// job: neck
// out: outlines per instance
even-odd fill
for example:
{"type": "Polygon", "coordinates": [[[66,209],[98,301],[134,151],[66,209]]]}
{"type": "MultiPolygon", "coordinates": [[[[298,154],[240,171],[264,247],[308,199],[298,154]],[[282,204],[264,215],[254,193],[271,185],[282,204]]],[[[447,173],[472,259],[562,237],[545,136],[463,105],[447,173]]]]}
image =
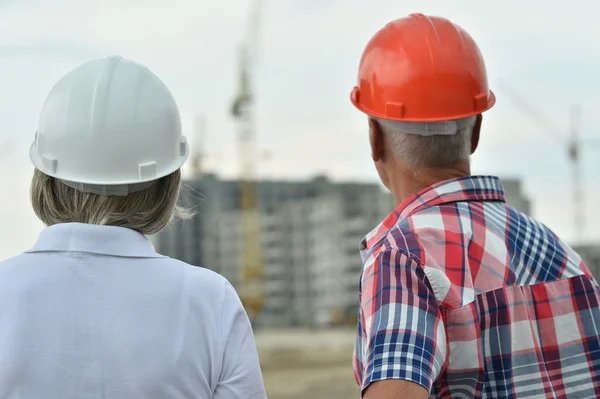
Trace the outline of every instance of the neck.
{"type": "Polygon", "coordinates": [[[452,167],[440,169],[438,168],[420,168],[416,171],[411,168],[403,168],[391,182],[390,190],[394,197],[397,206],[403,203],[414,195],[427,188],[442,181],[464,177],[470,175],[470,166],[468,160],[452,167]]]}

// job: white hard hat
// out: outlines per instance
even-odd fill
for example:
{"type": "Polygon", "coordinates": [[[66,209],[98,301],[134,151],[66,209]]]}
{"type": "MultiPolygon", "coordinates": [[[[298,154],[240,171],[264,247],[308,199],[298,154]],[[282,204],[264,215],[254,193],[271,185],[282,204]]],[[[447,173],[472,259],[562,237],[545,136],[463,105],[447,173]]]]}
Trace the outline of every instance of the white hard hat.
{"type": "Polygon", "coordinates": [[[81,191],[107,195],[124,195],[148,187],[159,178],[166,176],[180,168],[185,162],[189,154],[189,144],[182,134],[180,115],[174,99],[165,84],[145,66],[116,56],[89,61],[65,75],[51,90],[43,106],[35,139],[30,150],[31,161],[37,169],[81,191]]]}

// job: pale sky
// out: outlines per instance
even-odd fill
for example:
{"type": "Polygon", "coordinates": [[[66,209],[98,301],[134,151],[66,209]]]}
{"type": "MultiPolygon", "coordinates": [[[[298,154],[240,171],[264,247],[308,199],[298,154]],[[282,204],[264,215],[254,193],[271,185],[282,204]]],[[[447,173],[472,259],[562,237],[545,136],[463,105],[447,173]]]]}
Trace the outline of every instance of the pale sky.
{"type": "MultiPolygon", "coordinates": [[[[600,89],[599,3],[592,0],[465,1],[329,0],[263,0],[257,103],[259,147],[272,152],[272,158],[260,164],[260,176],[271,178],[306,178],[323,172],[335,179],[371,181],[378,179],[369,157],[366,118],[352,107],[348,98],[354,84],[360,55],[369,38],[388,21],[415,12],[446,16],[466,29],[478,42],[486,60],[491,88],[497,93],[497,105],[485,115],[480,147],[473,159],[473,172],[523,178],[526,194],[533,200],[534,215],[568,240],[573,239],[570,170],[565,148],[515,107],[498,82],[507,82],[539,110],[567,138],[568,110],[574,101],[583,104],[581,135],[585,137],[600,137],[600,89]]],[[[32,212],[27,198],[31,171],[27,149],[34,137],[39,112],[47,92],[62,75],[87,60],[115,53],[147,65],[169,86],[179,104],[187,134],[191,134],[192,121],[197,114],[207,117],[208,131],[202,142],[214,169],[222,175],[233,176],[237,171],[234,125],[227,112],[237,84],[237,49],[245,31],[247,0],[105,0],[98,2],[71,0],[0,0],[0,144],[10,138],[12,153],[1,156],[0,260],[31,247],[42,227],[32,212]]],[[[593,205],[600,197],[600,149],[587,146],[582,156],[587,205],[585,238],[600,242],[600,208],[593,205]]]]}

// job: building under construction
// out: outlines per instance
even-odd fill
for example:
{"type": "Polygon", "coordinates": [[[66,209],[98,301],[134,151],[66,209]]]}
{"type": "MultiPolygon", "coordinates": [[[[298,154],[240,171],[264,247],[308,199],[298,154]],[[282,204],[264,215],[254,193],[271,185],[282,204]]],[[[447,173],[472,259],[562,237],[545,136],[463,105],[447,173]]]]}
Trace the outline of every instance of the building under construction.
{"type": "MultiPolygon", "coordinates": [[[[255,241],[260,243],[256,249],[260,254],[264,288],[260,312],[254,319],[255,324],[261,326],[301,326],[324,327],[341,323],[353,324],[358,303],[357,284],[362,266],[357,247],[363,236],[385,218],[394,207],[393,196],[376,184],[331,182],[323,176],[312,180],[299,182],[281,181],[260,181],[255,184],[257,203],[259,230],[255,241]]],[[[209,175],[186,183],[191,187],[185,192],[186,200],[199,212],[192,220],[170,226],[153,239],[158,250],[165,255],[214,270],[224,276],[238,289],[244,285],[243,242],[244,230],[241,220],[243,212],[240,180],[220,180],[216,175],[209,175]]],[[[523,194],[519,180],[503,180],[509,203],[525,213],[530,213],[530,204],[523,194]]]]}
{"type": "MultiPolygon", "coordinates": [[[[355,303],[357,277],[361,264],[358,254],[358,244],[363,235],[380,222],[394,206],[392,196],[374,184],[346,183],[333,183],[322,176],[305,182],[275,181],[263,181],[256,184],[260,232],[257,237],[264,278],[264,299],[260,316],[254,320],[256,324],[274,326],[307,325],[329,325],[333,318],[339,317],[355,303]]],[[[243,286],[244,275],[243,226],[241,222],[243,211],[240,180],[220,180],[214,175],[207,175],[201,179],[188,183],[191,187],[185,195],[198,213],[192,220],[170,226],[154,239],[159,250],[166,255],[209,268],[225,276],[238,289],[243,286]]]]}

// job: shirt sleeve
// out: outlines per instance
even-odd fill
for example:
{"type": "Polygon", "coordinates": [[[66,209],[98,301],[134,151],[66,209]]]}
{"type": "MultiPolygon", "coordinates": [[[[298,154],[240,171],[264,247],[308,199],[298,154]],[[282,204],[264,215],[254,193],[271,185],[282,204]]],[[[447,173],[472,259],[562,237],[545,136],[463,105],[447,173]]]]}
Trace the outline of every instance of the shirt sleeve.
{"type": "Polygon", "coordinates": [[[411,381],[421,385],[431,392],[434,383],[442,368],[446,354],[446,336],[441,313],[434,293],[421,266],[405,254],[395,249],[383,250],[365,265],[361,285],[361,311],[364,324],[364,332],[362,348],[362,392],[372,383],[380,380],[395,379],[411,381]]]}
{"type": "Polygon", "coordinates": [[[258,357],[256,345],[249,319],[234,288],[226,282],[222,320],[222,329],[224,346],[222,368],[214,395],[214,399],[245,399],[249,398],[266,399],[266,395],[258,357]]]}

